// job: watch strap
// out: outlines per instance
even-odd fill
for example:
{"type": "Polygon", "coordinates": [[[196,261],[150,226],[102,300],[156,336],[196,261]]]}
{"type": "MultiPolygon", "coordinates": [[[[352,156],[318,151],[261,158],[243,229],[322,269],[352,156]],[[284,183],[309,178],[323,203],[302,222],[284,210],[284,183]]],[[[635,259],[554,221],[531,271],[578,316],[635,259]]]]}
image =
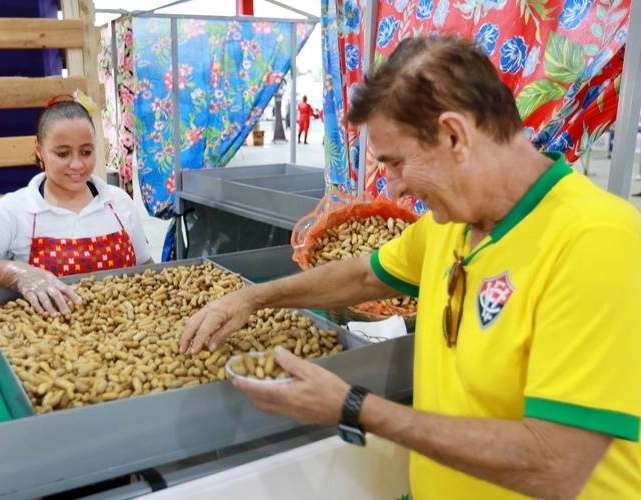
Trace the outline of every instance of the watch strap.
{"type": "Polygon", "coordinates": [[[363,401],[370,392],[368,389],[358,385],[353,385],[348,392],[344,401],[341,414],[341,424],[360,429],[359,420],[359,416],[363,401]]]}

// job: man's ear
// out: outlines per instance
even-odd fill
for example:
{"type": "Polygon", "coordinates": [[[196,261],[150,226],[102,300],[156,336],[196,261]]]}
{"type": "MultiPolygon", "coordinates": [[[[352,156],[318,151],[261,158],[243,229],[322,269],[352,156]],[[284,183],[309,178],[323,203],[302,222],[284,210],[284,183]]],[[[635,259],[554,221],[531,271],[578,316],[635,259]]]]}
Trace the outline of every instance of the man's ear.
{"type": "Polygon", "coordinates": [[[457,159],[461,159],[468,154],[472,144],[472,124],[468,116],[459,112],[451,111],[447,111],[439,115],[438,122],[441,127],[441,133],[447,141],[443,144],[450,149],[452,153],[457,159]]]}

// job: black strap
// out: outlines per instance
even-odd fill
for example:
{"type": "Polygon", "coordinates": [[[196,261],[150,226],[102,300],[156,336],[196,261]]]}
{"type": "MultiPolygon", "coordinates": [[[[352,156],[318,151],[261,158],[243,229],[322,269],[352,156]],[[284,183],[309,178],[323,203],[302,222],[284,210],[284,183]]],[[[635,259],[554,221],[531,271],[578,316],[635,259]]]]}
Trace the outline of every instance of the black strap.
{"type": "Polygon", "coordinates": [[[367,388],[357,385],[353,385],[346,396],[343,405],[341,413],[341,419],[340,423],[346,425],[353,427],[360,428],[359,421],[359,416],[362,404],[366,396],[370,392],[367,388]]]}
{"type": "Polygon", "coordinates": [[[185,241],[183,241],[183,259],[188,258],[189,246],[189,229],[185,217],[196,210],[194,206],[188,208],[182,212],[176,214],[176,218],[180,218],[182,223],[183,228],[185,233],[185,241]]]}
{"type": "Polygon", "coordinates": [[[165,480],[161,474],[157,470],[153,468],[149,468],[138,472],[137,474],[141,476],[143,480],[147,482],[151,488],[153,492],[168,488],[168,486],[165,480]]]}
{"type": "MultiPolygon", "coordinates": [[[[98,194],[99,194],[97,189],[93,183],[89,181],[86,182],[86,183],[91,193],[94,198],[98,196],[98,194]]],[[[40,183],[39,188],[38,187],[39,192],[43,198],[44,200],[44,188],[46,180],[46,178],[40,183]]]]}
{"type": "Polygon", "coordinates": [[[92,182],[88,181],[86,183],[91,193],[94,198],[98,196],[98,191],[96,187],[92,182]]]}
{"type": "Polygon", "coordinates": [[[195,207],[192,206],[192,207],[187,208],[187,209],[180,213],[176,213],[176,217],[179,217],[183,218],[187,215],[193,212],[195,212],[195,207]]]}

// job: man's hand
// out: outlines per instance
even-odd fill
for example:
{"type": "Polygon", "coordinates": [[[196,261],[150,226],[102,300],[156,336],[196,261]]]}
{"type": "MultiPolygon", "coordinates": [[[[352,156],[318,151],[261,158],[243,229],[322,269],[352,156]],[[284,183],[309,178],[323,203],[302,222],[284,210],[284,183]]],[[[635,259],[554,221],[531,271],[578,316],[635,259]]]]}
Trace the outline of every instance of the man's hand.
{"type": "Polygon", "coordinates": [[[188,352],[192,354],[198,353],[206,346],[212,351],[232,333],[241,328],[247,321],[254,309],[244,297],[240,290],[218,299],[213,300],[193,315],[189,319],[181,336],[179,346],[179,352],[183,354],[188,352]]]}
{"type": "Polygon", "coordinates": [[[26,263],[15,261],[3,261],[0,270],[0,284],[17,291],[27,300],[38,313],[46,312],[53,316],[71,313],[66,301],[70,300],[77,305],[81,304],[82,300],[71,287],[62,282],[54,275],[48,271],[34,267],[26,263]]]}
{"type": "Polygon", "coordinates": [[[269,384],[243,380],[233,379],[234,385],[247,394],[253,404],[263,411],[286,416],[302,423],[325,425],[336,425],[340,420],[343,403],[349,389],[349,385],[339,377],[319,366],[298,358],[283,348],[277,347],[275,351],[275,360],[283,368],[296,378],[291,383],[277,384],[269,384]]]}

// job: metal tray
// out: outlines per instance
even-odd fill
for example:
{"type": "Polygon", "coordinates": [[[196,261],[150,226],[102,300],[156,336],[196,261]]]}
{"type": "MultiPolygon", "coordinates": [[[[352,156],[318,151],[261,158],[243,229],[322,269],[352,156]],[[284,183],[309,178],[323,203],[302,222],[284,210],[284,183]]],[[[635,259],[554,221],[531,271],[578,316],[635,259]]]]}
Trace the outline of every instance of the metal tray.
{"type": "Polygon", "coordinates": [[[319,168],[317,167],[286,163],[280,164],[273,164],[219,168],[190,170],[192,169],[183,169],[182,174],[188,179],[199,177],[204,178],[214,178],[226,180],[232,180],[270,176],[279,176],[306,173],[318,172],[319,168]]]}
{"type": "MultiPolygon", "coordinates": [[[[2,352],[0,350],[0,393],[4,398],[8,409],[13,419],[37,415],[25,391],[19,378],[2,352]]],[[[129,276],[141,273],[147,270],[160,270],[168,268],[199,265],[205,262],[212,262],[215,267],[240,276],[241,280],[246,284],[254,283],[233,270],[229,270],[212,259],[199,258],[178,261],[125,268],[114,270],[72,275],[60,279],[69,284],[74,284],[85,278],[92,276],[99,280],[109,276],[129,276]]],[[[310,311],[301,309],[291,309],[298,313],[311,318],[315,326],[324,330],[336,330],[338,340],[346,350],[362,347],[369,344],[366,340],[329,320],[310,311]]],[[[14,294],[8,294],[4,297],[11,297],[0,301],[0,305],[18,296],[14,294]]]]}
{"type": "Polygon", "coordinates": [[[270,176],[240,179],[229,181],[236,184],[240,184],[262,188],[282,190],[286,192],[297,193],[312,190],[324,190],[325,183],[322,171],[318,170],[314,172],[298,174],[291,174],[284,177],[274,176],[270,176]]]}
{"type": "Polygon", "coordinates": [[[312,211],[324,193],[324,170],[316,167],[303,167],[286,164],[275,164],[252,167],[240,167],[228,169],[186,170],[182,172],[182,190],[176,194],[179,198],[286,229],[291,230],[298,220],[312,211]]]}

